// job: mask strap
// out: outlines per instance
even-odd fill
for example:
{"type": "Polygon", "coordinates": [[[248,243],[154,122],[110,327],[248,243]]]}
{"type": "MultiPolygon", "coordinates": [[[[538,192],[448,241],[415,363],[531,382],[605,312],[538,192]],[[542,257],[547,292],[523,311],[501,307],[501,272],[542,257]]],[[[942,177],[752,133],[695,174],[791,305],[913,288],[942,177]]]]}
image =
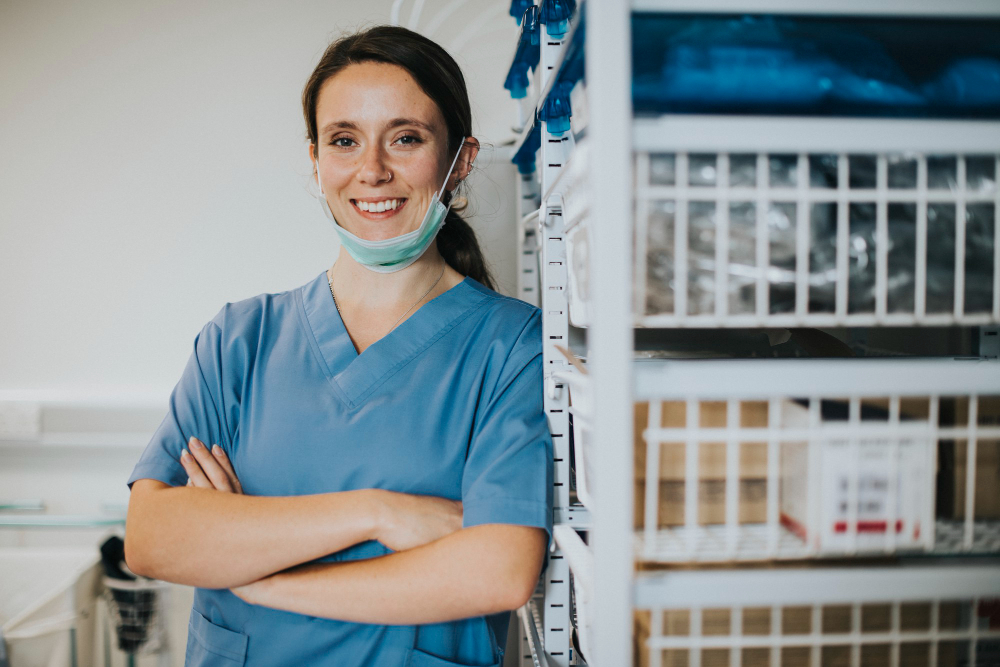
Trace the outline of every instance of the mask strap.
{"type": "Polygon", "coordinates": [[[458,152],[456,154],[454,158],[445,181],[437,194],[437,199],[440,200],[445,190],[448,180],[448,179],[453,171],[459,157],[464,146],[464,137],[463,141],[458,152]]]}

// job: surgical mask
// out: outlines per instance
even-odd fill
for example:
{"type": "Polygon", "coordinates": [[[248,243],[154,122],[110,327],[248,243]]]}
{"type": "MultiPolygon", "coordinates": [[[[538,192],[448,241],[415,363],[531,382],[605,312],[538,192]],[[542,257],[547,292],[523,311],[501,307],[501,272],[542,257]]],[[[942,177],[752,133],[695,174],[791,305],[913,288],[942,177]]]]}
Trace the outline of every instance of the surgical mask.
{"type": "MultiPolygon", "coordinates": [[[[356,261],[370,270],[380,273],[392,273],[406,268],[419,259],[433,241],[443,225],[450,205],[446,206],[441,200],[447,183],[448,178],[433,198],[418,229],[393,238],[376,241],[365,240],[349,232],[337,222],[324,195],[317,160],[316,165],[318,182],[320,191],[317,197],[324,213],[333,223],[343,245],[356,261]]],[[[450,177],[461,151],[461,147],[452,162],[448,173],[450,177]]]]}

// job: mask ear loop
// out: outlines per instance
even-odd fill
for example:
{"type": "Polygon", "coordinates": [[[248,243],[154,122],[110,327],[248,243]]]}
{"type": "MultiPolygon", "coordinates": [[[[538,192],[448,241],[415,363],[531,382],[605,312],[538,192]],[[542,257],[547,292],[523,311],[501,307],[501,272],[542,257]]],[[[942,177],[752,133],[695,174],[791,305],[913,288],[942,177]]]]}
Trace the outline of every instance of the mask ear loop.
{"type": "Polygon", "coordinates": [[[465,144],[463,139],[462,145],[460,147],[459,151],[457,152],[449,169],[448,175],[445,180],[437,194],[438,202],[442,198],[447,185],[448,180],[454,169],[458,159],[465,144]]]}

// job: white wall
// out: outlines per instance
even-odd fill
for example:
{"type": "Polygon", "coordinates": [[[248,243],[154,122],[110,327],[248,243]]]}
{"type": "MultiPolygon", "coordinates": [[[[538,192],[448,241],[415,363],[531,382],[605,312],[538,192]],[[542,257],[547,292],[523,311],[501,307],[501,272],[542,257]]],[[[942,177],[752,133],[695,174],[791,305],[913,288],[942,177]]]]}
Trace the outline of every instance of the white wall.
{"type": "MultiPolygon", "coordinates": [[[[179,376],[195,333],[225,302],[302,285],[331,264],[337,252],[336,236],[309,193],[309,165],[300,105],[301,88],[329,40],[343,31],[387,21],[390,0],[301,2],[136,2],[100,0],[85,3],[0,1],[0,321],[0,391],[3,396],[140,396],[162,401],[179,376]]],[[[490,0],[473,0],[435,35],[448,47],[459,37],[465,46],[456,55],[466,70],[481,141],[497,145],[508,139],[515,108],[501,87],[516,37],[516,24],[490,0]],[[494,18],[464,36],[462,27],[484,15],[494,18]]],[[[505,290],[514,291],[513,168],[488,150],[480,158],[475,221],[505,290]]],[[[429,0],[421,17],[425,25],[447,2],[429,0]]],[[[403,20],[414,3],[405,2],[403,20]]]]}
{"type": "MultiPolygon", "coordinates": [[[[99,514],[103,505],[127,502],[125,479],[166,409],[166,400],[188,357],[195,333],[227,302],[305,284],[333,262],[338,246],[334,232],[309,193],[310,168],[300,104],[301,89],[328,42],[343,32],[388,21],[391,1],[309,0],[292,4],[260,0],[241,2],[91,0],[87,3],[0,0],[0,410],[5,401],[37,400],[43,407],[43,427],[62,433],[43,442],[0,440],[0,499],[43,499],[54,514],[99,514]],[[59,405],[72,423],[58,424],[48,409],[59,405]],[[103,444],[104,431],[125,431],[103,444]]],[[[507,141],[516,109],[502,86],[518,30],[502,2],[471,0],[433,36],[452,51],[466,72],[479,139],[488,147],[507,141]]],[[[470,213],[504,292],[515,288],[514,170],[498,148],[480,153],[470,213]]],[[[24,532],[0,528],[0,545],[92,541],[96,532],[24,532]]],[[[420,23],[425,26],[445,4],[445,0],[427,0],[420,23]]],[[[401,15],[405,22],[414,3],[408,0],[401,15]]]]}

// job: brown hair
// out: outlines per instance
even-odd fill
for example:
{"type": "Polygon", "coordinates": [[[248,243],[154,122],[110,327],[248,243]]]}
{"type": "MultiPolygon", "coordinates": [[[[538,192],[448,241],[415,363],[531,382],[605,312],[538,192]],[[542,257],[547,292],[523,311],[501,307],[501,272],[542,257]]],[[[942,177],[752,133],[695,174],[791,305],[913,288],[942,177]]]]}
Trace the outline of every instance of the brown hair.
{"type": "MultiPolygon", "coordinates": [[[[472,135],[471,107],[463,75],[457,63],[442,47],[420,34],[401,27],[391,26],[378,26],[340,38],[329,45],[306,84],[302,99],[308,141],[318,148],[318,134],[316,113],[319,92],[324,82],[350,65],[368,62],[393,64],[405,69],[439,108],[446,122],[449,151],[453,156],[465,138],[472,135]]],[[[492,275],[487,267],[475,233],[454,208],[449,210],[445,223],[437,237],[438,250],[447,263],[460,273],[471,277],[490,289],[495,289],[492,275]]]]}

